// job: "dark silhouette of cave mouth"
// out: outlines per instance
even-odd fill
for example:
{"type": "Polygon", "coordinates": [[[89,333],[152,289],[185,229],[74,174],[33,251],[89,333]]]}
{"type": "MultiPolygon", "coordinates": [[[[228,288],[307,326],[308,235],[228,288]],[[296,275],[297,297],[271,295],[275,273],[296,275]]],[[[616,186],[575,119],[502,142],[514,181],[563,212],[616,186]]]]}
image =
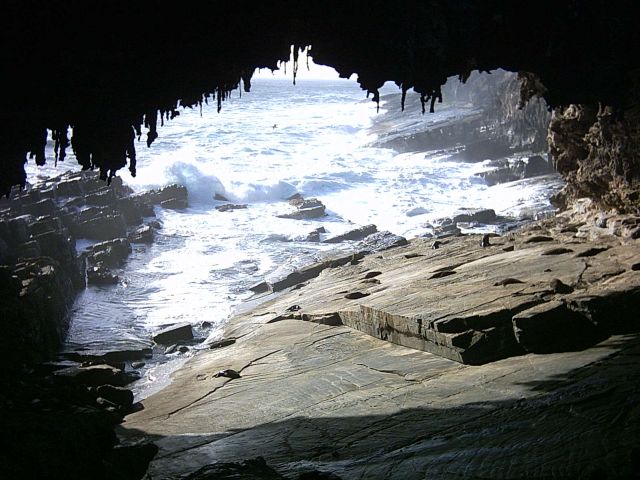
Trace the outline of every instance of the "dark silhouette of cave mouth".
{"type": "Polygon", "coordinates": [[[408,0],[389,4],[380,0],[361,2],[302,2],[294,0],[279,2],[205,2],[191,8],[142,0],[124,8],[116,2],[103,5],[91,17],[81,2],[56,0],[34,3],[8,0],[2,20],[5,99],[0,124],[2,135],[0,193],[8,194],[12,185],[25,185],[23,164],[28,156],[44,163],[45,132],[51,130],[61,159],[70,144],[83,168],[96,168],[105,180],[127,165],[135,175],[134,137],[145,133],[149,144],[157,137],[157,123],[176,115],[177,103],[194,106],[211,98],[219,107],[231,91],[239,87],[249,89],[254,68],[274,68],[289,57],[290,46],[294,44],[295,64],[299,48],[311,45],[316,63],[333,66],[343,77],[358,73],[358,83],[377,100],[378,90],[386,80],[396,81],[403,94],[413,88],[431,110],[442,97],[441,86],[453,74],[465,79],[472,70],[489,71],[501,67],[522,73],[522,99],[542,94],[551,107],[570,103],[605,104],[624,110],[639,65],[634,46],[640,45],[636,23],[638,2],[559,2],[543,0],[530,4],[526,14],[510,1],[437,0],[427,3],[408,0]],[[69,127],[74,127],[74,138],[68,139],[69,127]]]}

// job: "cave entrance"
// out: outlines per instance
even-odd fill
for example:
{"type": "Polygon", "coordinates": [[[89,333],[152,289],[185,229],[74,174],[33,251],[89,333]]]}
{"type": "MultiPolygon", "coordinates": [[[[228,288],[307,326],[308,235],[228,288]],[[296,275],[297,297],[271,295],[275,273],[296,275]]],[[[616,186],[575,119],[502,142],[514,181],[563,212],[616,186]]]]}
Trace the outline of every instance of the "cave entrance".
{"type": "MultiPolygon", "coordinates": [[[[490,74],[473,73],[464,86],[454,77],[442,88],[446,100],[431,114],[423,114],[419,96],[408,94],[403,112],[398,87],[389,83],[380,90],[380,107],[366,97],[354,79],[341,79],[329,69],[307,70],[302,64],[295,87],[289,73],[258,72],[250,92],[230,95],[219,114],[215,105],[180,109],[180,115],[165,123],[151,149],[138,142],[138,176],[133,179],[125,169],[119,172],[124,184],[139,193],[176,183],[187,187],[189,207],[175,209],[156,206],[153,220],[155,239],[151,244],[135,243],[126,264],[111,268],[119,280],[110,286],[91,286],[81,292],[75,304],[66,352],[89,348],[95,354],[116,350],[151,348],[150,333],[178,321],[193,325],[196,338],[215,337],[236,307],[260,290],[252,288],[265,282],[273,285],[300,268],[336,251],[351,252],[367,233],[388,231],[403,237],[430,236],[440,238],[459,233],[502,232],[551,209],[548,198],[563,184],[546,159],[546,131],[549,115],[543,101],[533,101],[523,110],[518,110],[518,83],[515,74],[499,71],[490,74]]],[[[169,371],[201,347],[196,342],[183,351],[154,347],[157,355],[141,371],[143,380],[133,389],[142,397],[162,387],[169,371]]],[[[61,171],[30,166],[29,178],[44,179],[61,171]]],[[[90,249],[95,242],[78,239],[78,250],[90,249]]],[[[82,204],[80,212],[96,207],[82,204]]]]}

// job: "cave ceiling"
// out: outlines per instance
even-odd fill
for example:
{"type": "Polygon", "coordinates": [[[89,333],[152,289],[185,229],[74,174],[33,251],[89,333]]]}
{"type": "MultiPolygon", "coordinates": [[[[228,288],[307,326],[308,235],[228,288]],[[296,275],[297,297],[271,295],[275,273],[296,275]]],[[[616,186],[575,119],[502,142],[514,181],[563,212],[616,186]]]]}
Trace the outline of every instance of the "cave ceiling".
{"type": "Polygon", "coordinates": [[[0,193],[7,194],[12,185],[25,185],[24,161],[45,162],[44,152],[48,131],[57,145],[58,160],[64,159],[65,150],[72,147],[83,168],[98,168],[105,179],[127,165],[135,173],[135,140],[139,135],[151,145],[162,122],[170,120],[180,106],[193,106],[205,101],[222,106],[228,93],[237,88],[248,90],[254,68],[277,68],[278,62],[289,60],[291,45],[302,48],[308,46],[316,63],[333,66],[344,78],[355,73],[362,88],[377,97],[377,89],[386,81],[395,81],[402,91],[414,90],[422,96],[427,111],[441,100],[440,87],[453,74],[464,78],[473,70],[489,71],[500,68],[522,73],[522,98],[542,94],[550,106],[604,103],[624,112],[640,63],[637,1],[560,1],[442,0],[420,1],[236,1],[180,2],[120,1],[102,2],[4,0],[2,7],[2,91],[0,162],[0,193]]]}

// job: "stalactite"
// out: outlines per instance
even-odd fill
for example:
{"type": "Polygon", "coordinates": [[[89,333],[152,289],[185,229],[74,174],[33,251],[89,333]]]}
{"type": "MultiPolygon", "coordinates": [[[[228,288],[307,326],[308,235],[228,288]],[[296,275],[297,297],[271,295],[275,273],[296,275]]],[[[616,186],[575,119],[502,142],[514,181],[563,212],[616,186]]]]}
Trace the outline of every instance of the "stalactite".
{"type": "Polygon", "coordinates": [[[402,87],[401,100],[401,110],[404,111],[405,109],[405,104],[407,89],[406,85],[403,83],[401,89],[402,87]]]}
{"type": "Polygon", "coordinates": [[[145,126],[148,130],[146,143],[149,148],[158,136],[157,129],[157,123],[158,111],[154,110],[146,113],[144,117],[145,119],[145,126]]]}
{"type": "Polygon", "coordinates": [[[69,145],[68,132],[68,126],[65,125],[58,128],[52,129],[52,137],[54,141],[54,150],[55,166],[57,166],[58,161],[63,162],[66,156],[66,149],[69,145]]]}

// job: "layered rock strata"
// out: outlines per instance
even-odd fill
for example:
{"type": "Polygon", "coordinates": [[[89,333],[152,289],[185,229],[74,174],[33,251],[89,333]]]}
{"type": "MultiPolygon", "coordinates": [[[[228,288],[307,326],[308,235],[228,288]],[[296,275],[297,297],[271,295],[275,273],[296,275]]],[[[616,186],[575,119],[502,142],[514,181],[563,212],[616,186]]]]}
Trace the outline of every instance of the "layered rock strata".
{"type": "Polygon", "coordinates": [[[149,476],[160,479],[209,470],[260,457],[280,475],[294,479],[313,469],[345,479],[496,478],[508,471],[513,478],[631,478],[637,466],[640,433],[636,419],[639,338],[637,316],[640,287],[639,244],[629,216],[584,214],[580,218],[568,215],[545,221],[509,236],[491,238],[491,245],[482,247],[479,236],[448,238],[435,250],[423,239],[362,258],[359,262],[325,270],[307,284],[233,317],[217,347],[196,356],[174,374],[171,386],[145,400],[145,409],[128,416],[118,434],[127,439],[153,438],[161,449],[149,468],[149,476]],[[222,371],[235,371],[235,378],[216,374],[222,371]]]}
{"type": "Polygon", "coordinates": [[[78,290],[84,288],[86,284],[116,284],[120,278],[112,270],[121,266],[131,251],[130,241],[148,243],[152,241],[155,228],[142,222],[145,217],[155,216],[153,205],[159,205],[165,208],[184,208],[188,205],[187,191],[183,186],[173,185],[157,190],[135,194],[116,176],[109,186],[92,172],[64,173],[9,200],[0,199],[0,284],[3,300],[0,310],[3,328],[6,333],[0,341],[0,348],[15,352],[8,367],[17,368],[22,364],[40,361],[52,355],[64,339],[68,325],[68,313],[78,290]],[[85,252],[76,252],[76,238],[97,242],[85,252]]]}

